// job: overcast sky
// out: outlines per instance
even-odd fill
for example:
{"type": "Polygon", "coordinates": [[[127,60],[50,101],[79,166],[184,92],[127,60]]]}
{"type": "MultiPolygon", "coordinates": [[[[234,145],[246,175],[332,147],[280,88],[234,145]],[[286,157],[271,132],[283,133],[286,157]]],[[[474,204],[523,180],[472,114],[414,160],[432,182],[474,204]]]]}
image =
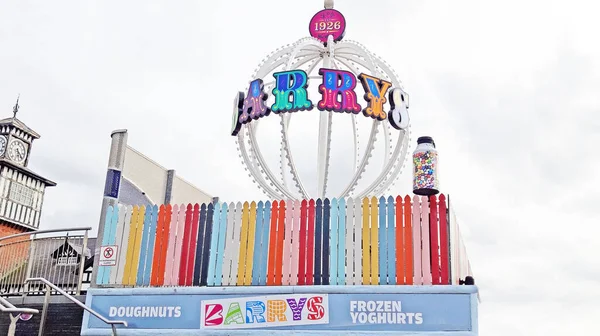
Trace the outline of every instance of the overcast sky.
{"type": "MultiPolygon", "coordinates": [[[[441,175],[444,192],[450,194],[465,234],[475,276],[481,291],[480,322],[481,334],[493,336],[542,335],[592,335],[600,312],[600,263],[597,255],[600,217],[598,213],[600,156],[594,145],[600,143],[600,55],[598,5],[591,1],[515,0],[492,1],[481,0],[336,0],[336,8],[345,14],[348,24],[346,37],[362,43],[394,67],[411,96],[412,134],[434,136],[443,161],[441,175]]],[[[245,175],[229,132],[233,93],[244,88],[258,63],[274,49],[308,35],[307,26],[312,15],[323,7],[323,0],[123,1],[45,1],[5,0],[0,2],[0,117],[10,116],[17,94],[21,93],[21,119],[43,136],[34,143],[30,168],[59,184],[47,192],[41,227],[97,226],[112,129],[128,128],[129,144],[212,195],[233,201],[262,198],[245,175]]],[[[410,193],[410,173],[401,175],[396,193],[410,193]]]]}

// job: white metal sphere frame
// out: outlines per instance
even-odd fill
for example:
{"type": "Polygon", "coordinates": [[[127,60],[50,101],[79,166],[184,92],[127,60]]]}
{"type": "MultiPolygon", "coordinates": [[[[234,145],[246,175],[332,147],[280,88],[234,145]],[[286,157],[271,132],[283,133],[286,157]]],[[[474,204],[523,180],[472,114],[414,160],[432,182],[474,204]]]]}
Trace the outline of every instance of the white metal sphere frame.
{"type": "MultiPolygon", "coordinates": [[[[357,115],[351,114],[354,140],[354,171],[345,188],[338,195],[328,195],[327,190],[328,186],[332,129],[332,112],[319,111],[319,130],[317,162],[317,191],[316,198],[331,197],[352,197],[361,198],[374,196],[379,197],[391,189],[405,165],[410,138],[410,127],[408,121],[403,119],[404,129],[398,130],[391,128],[388,120],[373,120],[370,134],[362,148],[358,136],[357,115]],[[380,172],[366,187],[360,190],[356,189],[368,166],[380,131],[386,148],[380,172]]],[[[274,72],[301,69],[307,73],[309,80],[321,80],[318,70],[322,67],[349,71],[357,76],[364,73],[392,82],[394,88],[404,89],[397,75],[386,62],[367,50],[363,45],[354,41],[347,41],[334,42],[331,35],[326,45],[314,37],[300,39],[295,43],[276,50],[262,62],[254,73],[252,79],[261,78],[265,79],[274,72]]],[[[257,132],[261,119],[243,125],[237,136],[237,144],[240,156],[249,175],[265,194],[272,199],[309,199],[314,198],[306,190],[299,174],[290,145],[288,128],[294,113],[280,113],[281,138],[279,171],[277,175],[269,168],[257,140],[257,132]],[[286,177],[288,173],[291,178],[289,183],[286,177]]],[[[264,82],[265,92],[270,92],[275,84],[275,81],[264,82]]]]}

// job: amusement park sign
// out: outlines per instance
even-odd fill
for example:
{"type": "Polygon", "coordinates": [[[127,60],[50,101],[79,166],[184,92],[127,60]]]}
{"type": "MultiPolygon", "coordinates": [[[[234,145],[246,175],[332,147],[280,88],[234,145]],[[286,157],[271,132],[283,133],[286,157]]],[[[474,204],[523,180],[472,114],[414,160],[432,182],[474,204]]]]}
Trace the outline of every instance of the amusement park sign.
{"type": "MultiPolygon", "coordinates": [[[[366,196],[380,196],[393,185],[401,171],[407,154],[409,135],[408,97],[397,75],[386,62],[355,41],[342,41],[346,31],[346,18],[333,7],[333,0],[325,0],[325,9],[314,14],[308,26],[310,35],[275,51],[263,60],[254,73],[247,89],[235,95],[230,134],[236,137],[239,154],[252,179],[269,198],[294,200],[329,197],[343,198],[351,195],[358,198],[366,196]],[[293,145],[299,138],[287,127],[299,111],[313,111],[302,112],[304,119],[318,119],[318,126],[310,129],[316,133],[316,146],[302,146],[302,160],[295,155],[301,148],[293,145]],[[261,127],[261,132],[252,122],[272,114],[279,114],[281,129],[275,134],[276,127],[261,127]],[[340,170],[343,162],[356,162],[348,175],[340,174],[336,175],[336,191],[328,185],[330,172],[340,170]],[[300,173],[297,162],[316,163],[316,174],[312,174],[310,183],[300,173]],[[268,134],[272,137],[280,137],[278,156],[272,151],[276,146],[260,147],[266,143],[259,140],[260,134],[268,134]],[[353,151],[337,151],[331,141],[337,134],[344,134],[344,143],[353,147],[353,151]],[[347,114],[352,123],[339,126],[333,112],[347,114]],[[371,157],[383,157],[381,169],[376,168],[371,157]],[[331,160],[334,152],[345,160],[331,160]],[[366,140],[359,144],[359,135],[366,140]],[[358,118],[369,122],[357,122],[358,118]],[[400,131],[393,133],[390,127],[400,131]],[[365,118],[357,117],[361,112],[365,118]]],[[[305,131],[302,140],[312,142],[305,131]]]]}
{"type": "MultiPolygon", "coordinates": [[[[322,83],[319,87],[321,98],[317,105],[317,110],[324,111],[358,114],[362,111],[364,116],[382,121],[387,119],[392,127],[399,130],[405,129],[408,125],[408,96],[401,88],[392,88],[392,83],[379,78],[362,73],[357,77],[349,71],[321,68],[318,73],[322,78],[322,83]],[[364,91],[364,98],[367,103],[364,109],[358,102],[356,88],[358,81],[362,84],[364,91]],[[388,100],[389,96],[390,109],[386,112],[384,105],[388,100]]],[[[274,73],[275,85],[272,92],[276,101],[270,106],[265,105],[269,95],[264,90],[264,83],[262,79],[255,79],[250,84],[247,95],[241,92],[236,95],[231,133],[234,136],[238,134],[242,125],[269,115],[272,112],[276,114],[303,111],[311,111],[314,107],[314,103],[308,98],[308,74],[302,70],[292,70],[274,73]]]]}

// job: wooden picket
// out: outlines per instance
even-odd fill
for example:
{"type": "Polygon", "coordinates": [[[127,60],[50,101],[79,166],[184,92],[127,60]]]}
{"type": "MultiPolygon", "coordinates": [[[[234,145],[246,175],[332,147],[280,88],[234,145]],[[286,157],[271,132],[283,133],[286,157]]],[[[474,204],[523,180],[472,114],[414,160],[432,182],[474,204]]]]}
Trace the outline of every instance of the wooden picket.
{"type": "Polygon", "coordinates": [[[387,229],[386,202],[384,197],[380,197],[378,205],[374,198],[373,206],[378,206],[378,235],[379,239],[378,242],[379,246],[378,250],[380,255],[378,259],[379,261],[378,265],[379,273],[379,285],[386,285],[387,283],[388,272],[387,268],[388,260],[388,242],[387,229]]]}
{"type": "MultiPolygon", "coordinates": [[[[422,249],[421,232],[420,225],[415,225],[412,231],[413,253],[413,283],[416,285],[423,285],[423,280],[421,264],[422,256],[422,249]]],[[[413,196],[412,207],[412,223],[421,223],[420,204],[420,197],[416,196],[413,196]]]]}
{"type": "Polygon", "coordinates": [[[174,244],[175,248],[174,250],[170,284],[172,286],[177,286],[179,283],[179,277],[181,265],[182,256],[182,252],[184,248],[186,233],[186,218],[187,208],[189,208],[182,204],[178,207],[177,222],[177,233],[174,244]]]}
{"type": "Polygon", "coordinates": [[[294,207],[294,211],[292,217],[293,221],[292,236],[292,255],[290,271],[291,274],[290,285],[298,285],[298,275],[299,261],[300,239],[301,202],[297,200],[293,203],[294,207]]]}
{"type": "Polygon", "coordinates": [[[124,275],[127,257],[130,230],[133,225],[133,218],[134,212],[132,206],[128,206],[124,209],[125,213],[123,222],[121,227],[117,230],[118,260],[117,264],[114,270],[111,274],[111,279],[110,283],[117,285],[121,284],[124,275]]]}
{"type": "Polygon", "coordinates": [[[259,258],[258,258],[260,267],[259,268],[259,274],[258,285],[266,285],[267,277],[268,258],[270,230],[271,216],[272,215],[271,208],[271,203],[272,202],[268,201],[265,203],[265,207],[263,211],[263,218],[261,238],[261,246],[259,258]]]}
{"type": "Polygon", "coordinates": [[[314,269],[314,285],[322,285],[322,274],[323,246],[322,242],[323,238],[323,203],[320,199],[316,201],[315,216],[315,238],[314,269]]]}
{"type": "Polygon", "coordinates": [[[157,270],[156,281],[159,286],[164,285],[165,280],[167,257],[167,251],[170,243],[171,231],[175,231],[173,220],[172,222],[173,217],[172,213],[173,209],[171,205],[167,205],[165,208],[164,219],[163,231],[161,239],[161,249],[159,257],[157,264],[158,269],[157,270]]]}
{"type": "Polygon", "coordinates": [[[337,285],[338,281],[338,259],[339,255],[338,251],[339,247],[339,208],[337,199],[333,198],[331,201],[330,220],[330,268],[329,270],[330,276],[329,280],[330,284],[337,285]]]}
{"type": "Polygon", "coordinates": [[[221,211],[219,234],[218,242],[217,247],[217,254],[218,258],[216,262],[215,275],[214,286],[221,286],[223,279],[223,266],[225,262],[225,244],[228,232],[227,230],[228,216],[229,212],[228,210],[229,208],[227,204],[223,204],[221,211]]]}
{"type": "Polygon", "coordinates": [[[333,285],[342,285],[345,283],[346,273],[346,240],[345,242],[346,236],[346,202],[343,198],[338,201],[338,226],[337,243],[338,241],[337,251],[338,255],[336,259],[337,263],[337,272],[336,270],[337,280],[333,285]]]}
{"type": "Polygon", "coordinates": [[[219,236],[223,233],[221,233],[221,204],[218,203],[214,205],[212,232],[209,249],[210,253],[208,257],[208,262],[206,280],[206,286],[214,286],[215,284],[216,264],[224,262],[221,260],[217,260],[221,257],[218,251],[219,236]]]}
{"type": "Polygon", "coordinates": [[[254,265],[253,263],[254,259],[254,255],[256,235],[256,203],[252,201],[250,208],[249,219],[248,224],[247,243],[247,247],[245,268],[243,281],[243,285],[247,286],[251,285],[252,281],[252,274],[254,265]]]}
{"type": "Polygon", "coordinates": [[[285,214],[287,209],[287,205],[285,201],[281,201],[280,203],[277,224],[277,243],[275,269],[275,285],[282,285],[283,277],[283,255],[285,235],[285,214]]]}
{"type": "MultiPolygon", "coordinates": [[[[112,206],[109,206],[106,211],[104,227],[104,231],[107,233],[103,237],[102,242],[102,246],[106,246],[109,245],[110,235],[111,225],[112,227],[113,212],[118,214],[112,206]]],[[[105,284],[104,279],[104,274],[107,270],[107,266],[99,266],[97,273],[97,284],[105,284]]]]}
{"type": "Polygon", "coordinates": [[[271,212],[271,218],[270,229],[269,236],[270,234],[269,245],[268,262],[267,275],[267,279],[266,284],[271,285],[275,284],[275,269],[277,245],[277,226],[278,216],[279,202],[275,200],[272,205],[271,212]]]}
{"type": "Polygon", "coordinates": [[[371,285],[371,258],[370,254],[371,250],[372,249],[368,248],[370,245],[370,216],[371,210],[368,198],[364,198],[362,202],[362,243],[361,247],[362,253],[362,284],[371,285]]]}
{"type": "Polygon", "coordinates": [[[282,284],[288,286],[286,285],[291,285],[291,271],[292,273],[291,265],[292,255],[294,254],[292,241],[293,223],[293,201],[287,199],[287,207],[285,213],[285,221],[283,233],[282,266],[282,284]]]}
{"type": "Polygon", "coordinates": [[[299,226],[299,236],[298,271],[298,285],[305,285],[307,282],[307,260],[308,228],[308,203],[305,199],[301,203],[300,217],[299,226]]]}
{"type": "Polygon", "coordinates": [[[171,209],[171,216],[170,220],[171,226],[168,236],[168,240],[165,255],[164,266],[165,270],[164,275],[158,275],[163,277],[162,283],[166,286],[172,286],[176,283],[173,279],[173,272],[175,261],[175,254],[177,239],[177,234],[181,235],[181,231],[178,232],[179,226],[179,205],[174,205],[171,209]]]}
{"type": "Polygon", "coordinates": [[[387,200],[382,197],[381,203],[385,205],[385,210],[387,214],[386,218],[388,227],[387,228],[387,261],[385,266],[387,266],[387,280],[384,284],[391,285],[395,285],[397,276],[396,275],[396,234],[395,211],[394,206],[395,206],[393,197],[389,196],[387,200]]]}
{"type": "Polygon", "coordinates": [[[319,284],[326,285],[330,284],[330,245],[330,215],[331,207],[330,200],[326,198],[323,203],[323,219],[322,242],[322,253],[321,257],[322,263],[322,268],[321,283],[319,284]]]}
{"type": "Polygon", "coordinates": [[[362,255],[362,250],[363,234],[364,230],[363,211],[361,211],[361,204],[360,200],[353,201],[351,200],[354,206],[354,222],[353,226],[354,232],[354,239],[351,244],[352,244],[354,257],[354,273],[351,282],[346,285],[356,285],[363,284],[362,280],[363,268],[363,262],[367,262],[370,260],[362,255]]]}
{"type": "Polygon", "coordinates": [[[307,234],[306,259],[306,271],[305,275],[306,281],[306,285],[314,285],[314,266],[315,244],[315,201],[311,199],[308,204],[307,234]]]}
{"type": "Polygon", "coordinates": [[[404,225],[404,240],[405,274],[405,282],[402,284],[409,285],[414,285],[414,261],[415,256],[413,253],[413,249],[414,245],[412,237],[413,237],[413,227],[411,219],[412,218],[411,207],[411,198],[407,195],[404,199],[404,205],[403,209],[404,219],[403,223],[404,225]]]}
{"type": "Polygon", "coordinates": [[[440,263],[439,240],[439,233],[438,212],[437,199],[434,195],[429,197],[429,218],[430,240],[431,262],[431,266],[432,284],[437,285],[441,284],[441,267],[440,263]]]}
{"type": "Polygon", "coordinates": [[[167,208],[163,205],[161,205],[158,212],[158,217],[157,222],[156,233],[154,243],[154,251],[155,251],[152,263],[152,269],[150,273],[150,286],[159,286],[159,274],[164,274],[164,270],[161,269],[160,263],[163,257],[163,243],[164,237],[167,212],[167,208]]]}
{"type": "Polygon", "coordinates": [[[124,286],[147,287],[174,286],[273,286],[316,285],[443,285],[454,284],[471,272],[457,226],[448,221],[448,208],[446,195],[424,197],[417,196],[352,199],[281,200],[270,202],[223,203],[150,206],[119,206],[106,208],[105,233],[101,245],[118,245],[116,266],[100,266],[96,281],[99,286],[124,286]]]}
{"type": "Polygon", "coordinates": [[[124,285],[131,286],[135,285],[138,264],[141,244],[140,239],[141,241],[143,227],[143,223],[145,215],[145,206],[134,207],[132,215],[132,219],[128,244],[126,260],[122,282],[124,285]]]}
{"type": "Polygon", "coordinates": [[[237,260],[234,256],[237,250],[240,232],[239,231],[239,226],[235,224],[241,222],[241,203],[236,204],[232,203],[228,206],[230,210],[227,217],[227,232],[225,237],[224,250],[224,263],[222,273],[222,285],[229,286],[233,285],[232,276],[234,279],[237,275],[237,260]]]}
{"type": "Polygon", "coordinates": [[[450,243],[448,233],[447,212],[446,197],[443,193],[439,196],[438,209],[439,226],[440,234],[440,243],[441,283],[443,285],[450,285],[449,262],[449,245],[450,243]]]}
{"type": "MultiPolygon", "coordinates": [[[[265,264],[267,250],[264,244],[267,243],[268,237],[268,226],[264,225],[267,219],[265,217],[269,210],[265,210],[265,204],[261,201],[257,204],[256,217],[256,229],[254,242],[254,251],[252,275],[252,285],[255,286],[261,285],[261,280],[266,277],[263,272],[263,264],[265,264]],[[267,233],[266,240],[265,237],[265,233],[267,233]]],[[[267,208],[271,204],[266,204],[267,208]]]]}

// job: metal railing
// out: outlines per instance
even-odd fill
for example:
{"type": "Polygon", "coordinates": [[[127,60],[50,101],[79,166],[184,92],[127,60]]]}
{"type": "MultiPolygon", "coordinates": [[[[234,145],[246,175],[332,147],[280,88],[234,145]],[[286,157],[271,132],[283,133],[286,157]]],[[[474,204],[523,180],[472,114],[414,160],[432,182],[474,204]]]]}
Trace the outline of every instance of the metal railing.
{"type": "Polygon", "coordinates": [[[3,312],[9,313],[10,322],[7,335],[10,336],[14,336],[16,331],[16,324],[21,314],[36,314],[40,311],[36,309],[26,308],[18,308],[14,306],[14,305],[4,298],[0,296],[0,311],[3,312]],[[13,315],[13,313],[17,313],[17,315],[13,315]]]}
{"type": "Polygon", "coordinates": [[[71,228],[47,230],[23,233],[0,238],[0,295],[6,296],[32,294],[41,294],[45,287],[25,284],[26,278],[46,278],[63,290],[72,294],[79,295],[81,291],[81,286],[86,258],[90,258],[93,254],[88,248],[88,233],[91,228],[71,228]]]}
{"type": "Polygon", "coordinates": [[[99,319],[105,323],[110,325],[115,336],[117,335],[116,328],[115,324],[121,324],[126,327],[128,327],[128,322],[121,320],[109,320],[94,310],[88,307],[77,299],[46,279],[44,278],[29,278],[25,280],[26,283],[35,282],[41,282],[46,288],[46,293],[45,297],[41,322],[40,327],[39,335],[43,335],[43,331],[47,314],[47,309],[49,301],[50,292],[53,290],[62,295],[85,310],[99,319]]]}

